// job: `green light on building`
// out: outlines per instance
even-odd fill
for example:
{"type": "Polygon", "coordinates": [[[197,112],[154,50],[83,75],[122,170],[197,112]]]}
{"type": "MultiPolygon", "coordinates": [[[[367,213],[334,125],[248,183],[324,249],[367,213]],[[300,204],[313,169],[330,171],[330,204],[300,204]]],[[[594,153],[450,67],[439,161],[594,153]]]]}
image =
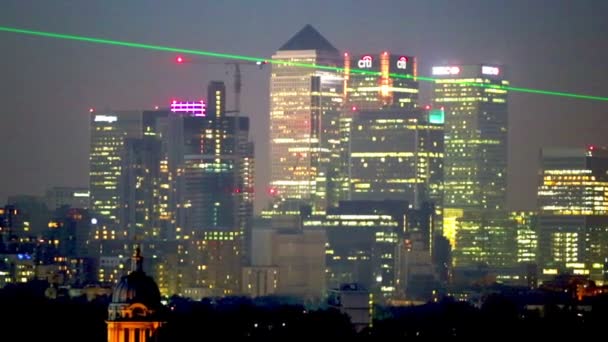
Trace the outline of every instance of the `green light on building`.
{"type": "Polygon", "coordinates": [[[444,124],[445,120],[445,112],[443,108],[439,109],[432,109],[429,111],[429,115],[428,117],[429,123],[434,124],[444,124]]]}

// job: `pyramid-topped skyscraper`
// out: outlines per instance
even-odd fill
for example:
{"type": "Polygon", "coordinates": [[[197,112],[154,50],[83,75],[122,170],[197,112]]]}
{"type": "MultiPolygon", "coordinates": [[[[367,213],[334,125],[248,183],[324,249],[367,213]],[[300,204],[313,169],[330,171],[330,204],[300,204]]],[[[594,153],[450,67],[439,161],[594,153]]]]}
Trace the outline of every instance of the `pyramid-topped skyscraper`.
{"type": "Polygon", "coordinates": [[[282,46],[272,57],[273,61],[270,84],[270,123],[271,185],[270,194],[274,196],[275,203],[280,203],[285,208],[292,204],[291,208],[283,211],[292,211],[302,204],[312,206],[313,211],[322,211],[335,200],[327,193],[332,187],[328,182],[328,175],[335,168],[330,162],[333,152],[328,142],[335,132],[337,138],[337,114],[343,99],[343,81],[339,73],[315,68],[314,65],[327,65],[338,66],[340,62],[339,51],[311,25],[306,25],[282,46]]]}

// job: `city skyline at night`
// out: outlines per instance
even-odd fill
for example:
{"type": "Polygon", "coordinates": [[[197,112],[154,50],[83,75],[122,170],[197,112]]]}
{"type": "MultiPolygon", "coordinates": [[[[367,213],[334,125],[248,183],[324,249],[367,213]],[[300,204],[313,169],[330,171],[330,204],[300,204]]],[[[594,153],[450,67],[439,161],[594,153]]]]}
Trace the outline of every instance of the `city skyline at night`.
{"type": "MultiPolygon", "coordinates": [[[[429,76],[432,66],[450,63],[478,62],[509,65],[511,85],[597,95],[602,95],[602,82],[595,79],[597,72],[585,72],[583,68],[597,67],[606,51],[588,48],[605,26],[597,23],[589,2],[578,4],[571,10],[576,16],[566,11],[564,6],[535,4],[523,10],[519,3],[504,8],[485,2],[483,6],[471,6],[471,15],[481,19],[478,24],[464,24],[464,15],[455,14],[456,3],[447,5],[440,1],[411,8],[414,19],[403,27],[404,31],[420,33],[401,37],[390,34],[391,20],[369,29],[355,28],[351,33],[338,30],[332,22],[315,18],[310,10],[300,11],[302,21],[290,24],[279,16],[271,23],[288,27],[283,34],[261,35],[235,48],[212,42],[214,35],[209,35],[209,43],[202,45],[191,39],[183,24],[173,28],[165,27],[165,34],[150,39],[140,30],[118,34],[96,29],[113,10],[99,6],[99,25],[83,30],[74,29],[82,19],[66,18],[65,24],[44,25],[45,19],[30,23],[17,13],[30,5],[9,2],[2,16],[4,26],[10,26],[154,43],[171,46],[202,47],[212,51],[237,53],[268,58],[280,42],[285,41],[307,22],[311,23],[341,50],[353,53],[371,51],[402,51],[417,57],[419,74],[429,76]],[[436,21],[427,30],[418,17],[439,16],[446,24],[436,21]],[[556,24],[563,18],[580,18],[588,14],[590,19],[584,23],[574,19],[571,26],[556,24]],[[523,14],[518,28],[503,26],[516,15],[523,14]],[[355,40],[362,35],[378,37],[363,46],[355,40]],[[458,28],[442,35],[438,29],[448,24],[458,28]],[[536,43],[539,37],[546,37],[546,47],[536,43]],[[586,30],[585,39],[576,41],[577,34],[586,30]],[[466,30],[472,30],[471,39],[460,34],[466,30]],[[559,35],[561,47],[551,43],[559,35]],[[509,40],[500,38],[511,33],[509,40]],[[543,21],[531,20],[543,16],[543,21]]],[[[34,161],[44,160],[46,153],[28,149],[29,159],[17,158],[17,150],[10,150],[17,163],[5,170],[8,178],[17,174],[27,177],[28,182],[17,188],[18,180],[0,190],[0,198],[21,193],[39,193],[49,186],[60,185],[79,186],[86,185],[86,149],[78,144],[69,144],[62,135],[43,134],[42,128],[60,124],[71,129],[83,143],[88,139],[80,127],[84,127],[83,114],[88,108],[105,109],[147,109],[168,102],[172,97],[200,98],[207,80],[229,78],[223,66],[191,66],[179,69],[172,62],[174,55],[131,51],[119,48],[85,46],[13,36],[4,33],[0,36],[17,53],[28,58],[16,61],[9,52],[6,66],[28,62],[29,68],[8,68],[5,74],[19,82],[36,69],[40,86],[55,78],[43,76],[49,73],[38,69],[49,63],[56,65],[55,70],[66,70],[62,77],[69,81],[64,95],[52,98],[36,89],[43,98],[30,106],[47,105],[29,111],[6,98],[8,119],[21,126],[27,119],[40,123],[31,128],[45,141],[43,150],[51,146],[69,150],[70,162],[81,165],[70,169],[65,177],[54,171],[62,168],[53,160],[48,160],[48,173],[41,177],[35,176],[34,161]],[[151,67],[155,71],[144,78],[148,84],[158,76],[171,84],[181,78],[176,87],[154,86],[148,91],[141,87],[131,96],[110,93],[117,91],[107,87],[110,74],[113,80],[127,77],[119,88],[140,83],[123,71],[141,72],[151,67]],[[104,92],[82,93],[86,88],[73,88],[78,77],[75,71],[91,80],[85,82],[96,89],[106,88],[104,92]],[[48,53],[32,54],[27,51],[35,46],[39,49],[50,49],[48,53]],[[67,113],[65,120],[57,114],[40,116],[42,112],[67,113]],[[106,68],[106,76],[98,77],[92,71],[106,68]],[[108,67],[96,57],[108,54],[108,67]],[[65,105],[56,103],[59,98],[72,99],[65,105]],[[55,58],[65,51],[71,51],[61,59],[55,58]],[[18,164],[22,171],[15,173],[18,164]]],[[[509,206],[513,209],[534,209],[536,156],[540,147],[548,145],[606,145],[591,122],[598,121],[603,104],[590,101],[561,99],[539,95],[511,93],[510,162],[509,183],[515,189],[509,189],[509,206]],[[569,135],[569,129],[591,131],[586,135],[569,135]],[[587,120],[576,120],[572,112],[586,113],[587,120]],[[550,134],[528,134],[529,130],[554,132],[550,134]],[[527,144],[518,143],[524,135],[528,140],[527,144]],[[547,124],[551,129],[542,129],[547,124]]],[[[256,118],[252,122],[252,134],[257,147],[260,172],[256,172],[256,211],[263,209],[267,202],[267,143],[268,122],[264,95],[269,70],[256,71],[251,69],[243,72],[244,82],[243,103],[256,118]]],[[[234,5],[205,5],[206,11],[241,16],[247,12],[251,19],[242,21],[254,27],[260,25],[250,20],[267,16],[261,9],[235,10],[234,5]]],[[[394,14],[387,13],[392,6],[377,6],[368,15],[391,18],[394,14]]],[[[365,16],[354,19],[354,14],[347,14],[342,20],[340,16],[329,16],[345,22],[362,22],[365,16]]],[[[421,83],[421,103],[430,103],[428,87],[421,83]]],[[[238,33],[231,28],[224,34],[233,39],[252,33],[238,33]]],[[[221,26],[211,28],[210,23],[201,23],[205,32],[216,32],[221,26]]],[[[11,141],[19,142],[21,138],[14,132],[8,134],[11,141]]],[[[142,28],[149,24],[145,16],[137,20],[142,28]]],[[[3,94],[17,98],[13,90],[7,89],[3,94]]],[[[334,4],[325,9],[331,13],[338,10],[334,4]]],[[[50,12],[60,11],[63,5],[57,4],[50,12]]],[[[125,21],[127,17],[120,15],[111,20],[125,21]]],[[[145,9],[151,15],[156,9],[145,9]]]]}
{"type": "Polygon", "coordinates": [[[0,305],[7,308],[0,318],[12,325],[22,306],[41,327],[39,334],[54,340],[72,340],[70,325],[82,319],[93,341],[130,342],[179,340],[212,336],[234,337],[369,338],[480,337],[491,331],[506,336],[554,337],[563,330],[584,337],[603,331],[608,295],[608,95],[608,22],[604,17],[608,4],[590,0],[498,1],[494,0],[310,1],[203,2],[187,0],[171,5],[158,1],[5,1],[0,12],[0,122],[4,162],[0,170],[0,305]]]}

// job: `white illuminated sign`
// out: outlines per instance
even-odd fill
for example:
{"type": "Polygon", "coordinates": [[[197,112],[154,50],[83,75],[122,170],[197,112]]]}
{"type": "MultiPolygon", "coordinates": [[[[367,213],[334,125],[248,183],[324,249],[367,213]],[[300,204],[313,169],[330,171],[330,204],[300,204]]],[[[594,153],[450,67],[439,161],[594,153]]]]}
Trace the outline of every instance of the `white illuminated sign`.
{"type": "Polygon", "coordinates": [[[74,192],[73,195],[73,197],[90,197],[89,192],[74,192]]]}
{"type": "Polygon", "coordinates": [[[396,64],[397,69],[406,69],[407,67],[407,57],[403,56],[401,56],[398,60],[396,64]]]}
{"type": "Polygon", "coordinates": [[[432,68],[432,74],[435,75],[456,75],[460,73],[460,68],[457,66],[438,66],[432,68]]]}
{"type": "Polygon", "coordinates": [[[94,118],[94,122],[106,122],[110,123],[118,121],[117,120],[117,116],[98,115],[97,114],[94,118]]]}
{"type": "Polygon", "coordinates": [[[482,74],[489,75],[499,75],[500,71],[498,67],[486,66],[482,66],[482,74]]]}
{"type": "Polygon", "coordinates": [[[357,64],[359,68],[371,68],[372,66],[372,57],[368,55],[364,56],[358,61],[358,64],[357,64]]]}

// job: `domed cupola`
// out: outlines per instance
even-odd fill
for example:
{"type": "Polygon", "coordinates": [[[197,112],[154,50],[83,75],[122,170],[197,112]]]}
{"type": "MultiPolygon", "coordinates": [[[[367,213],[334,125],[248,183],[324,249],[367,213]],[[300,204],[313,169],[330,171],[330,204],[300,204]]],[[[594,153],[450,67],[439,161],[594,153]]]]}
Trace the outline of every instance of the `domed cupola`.
{"type": "Polygon", "coordinates": [[[109,320],[140,320],[154,314],[161,307],[161,301],[160,292],[157,285],[153,279],[145,274],[143,270],[143,258],[139,247],[136,247],[131,262],[131,270],[128,275],[122,277],[113,290],[112,299],[109,309],[109,320]]]}
{"type": "Polygon", "coordinates": [[[113,290],[112,299],[108,309],[108,316],[107,325],[109,342],[139,342],[158,341],[158,333],[163,324],[159,314],[162,307],[159,289],[153,279],[145,274],[143,270],[143,260],[140,249],[136,246],[132,259],[131,270],[128,275],[122,277],[120,281],[113,290]]]}

